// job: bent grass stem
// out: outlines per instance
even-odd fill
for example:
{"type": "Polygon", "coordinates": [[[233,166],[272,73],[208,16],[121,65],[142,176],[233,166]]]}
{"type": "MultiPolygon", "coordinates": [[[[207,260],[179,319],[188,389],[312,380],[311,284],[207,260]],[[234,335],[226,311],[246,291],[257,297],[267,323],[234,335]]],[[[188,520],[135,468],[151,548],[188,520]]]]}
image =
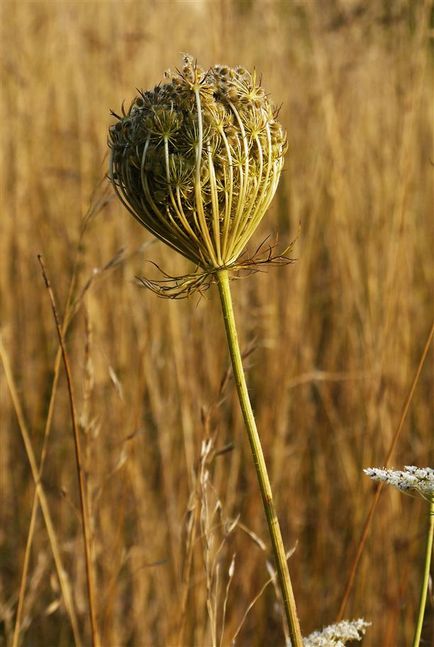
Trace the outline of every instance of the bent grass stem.
{"type": "Polygon", "coordinates": [[[51,285],[42,255],[38,254],[38,260],[41,267],[43,277],[49,296],[63,361],[68,389],[76,462],[83,538],[87,589],[92,640],[92,647],[102,647],[97,623],[95,574],[92,550],[89,505],[86,481],[84,471],[77,419],[73,394],[72,379],[68,358],[65,347],[61,324],[59,318],[51,285]]]}
{"type": "Polygon", "coordinates": [[[76,614],[71,587],[64,568],[59,544],[52,519],[47,499],[40,478],[36,457],[33,449],[30,432],[26,424],[22,407],[19,399],[17,387],[13,376],[9,358],[0,333],[0,359],[3,365],[7,384],[17,419],[19,428],[31,471],[35,487],[35,491],[38,497],[48,536],[66,611],[69,617],[76,647],[81,647],[82,643],[80,636],[78,620],[76,614]]]}
{"type": "Polygon", "coordinates": [[[217,278],[225,326],[226,333],[237,391],[253,457],[269,531],[283,603],[291,641],[293,647],[302,647],[303,643],[290,576],[288,568],[282,536],[273,500],[271,487],[264,456],[249,396],[244,372],[236,327],[229,281],[228,271],[224,269],[217,272],[217,278]]]}

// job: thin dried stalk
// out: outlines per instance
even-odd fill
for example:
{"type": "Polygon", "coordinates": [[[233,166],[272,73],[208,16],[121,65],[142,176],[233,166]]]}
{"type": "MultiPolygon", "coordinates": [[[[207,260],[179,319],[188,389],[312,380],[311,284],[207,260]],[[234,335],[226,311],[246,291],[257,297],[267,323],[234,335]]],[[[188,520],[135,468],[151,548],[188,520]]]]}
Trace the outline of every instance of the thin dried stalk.
{"type": "Polygon", "coordinates": [[[59,546],[55,530],[52,521],[47,500],[41,483],[38,469],[36,459],[20,402],[11,369],[8,355],[0,334],[0,356],[2,361],[7,383],[11,398],[17,418],[19,427],[30,466],[37,494],[46,526],[53,556],[66,610],[69,616],[74,637],[75,643],[78,647],[82,646],[77,618],[73,602],[73,599],[67,575],[62,562],[59,546]]]}
{"type": "Polygon", "coordinates": [[[86,578],[88,593],[89,609],[92,637],[92,642],[95,647],[101,646],[97,622],[95,591],[95,579],[90,526],[90,518],[88,496],[81,451],[80,440],[77,422],[73,392],[71,372],[65,346],[60,322],[57,311],[54,296],[42,256],[38,254],[38,260],[40,264],[45,284],[49,295],[63,360],[67,382],[70,405],[71,418],[74,440],[75,454],[78,477],[80,503],[85,556],[86,578]]]}

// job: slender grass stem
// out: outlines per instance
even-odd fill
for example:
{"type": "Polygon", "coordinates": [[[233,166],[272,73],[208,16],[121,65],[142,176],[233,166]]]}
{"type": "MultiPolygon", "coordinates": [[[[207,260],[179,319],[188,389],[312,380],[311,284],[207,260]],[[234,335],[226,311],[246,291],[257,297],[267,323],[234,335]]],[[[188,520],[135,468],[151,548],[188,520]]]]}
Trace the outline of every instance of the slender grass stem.
{"type": "Polygon", "coordinates": [[[412,647],[419,647],[422,631],[426,604],[428,587],[429,583],[431,561],[433,549],[434,527],[434,501],[430,503],[429,514],[429,522],[426,543],[423,578],[421,587],[419,605],[415,632],[412,647]]]}
{"type": "MultiPolygon", "coordinates": [[[[30,555],[33,542],[36,525],[36,519],[39,506],[39,499],[36,489],[35,489],[28,533],[21,576],[14,631],[12,643],[12,647],[18,647],[20,643],[20,636],[28,572],[30,561],[30,555]]],[[[45,464],[54,411],[54,406],[56,398],[62,355],[61,347],[59,346],[56,356],[53,371],[54,376],[52,384],[47,416],[45,424],[42,448],[39,463],[39,480],[42,480],[42,476],[45,464]]],[[[65,314],[62,327],[62,335],[65,336],[71,321],[72,299],[75,286],[80,251],[80,243],[77,250],[74,262],[73,270],[66,302],[65,314]]],[[[81,242],[86,229],[86,221],[85,219],[80,232],[79,243],[81,242]]]]}
{"type": "Polygon", "coordinates": [[[71,587],[63,563],[60,548],[44,489],[40,479],[36,457],[33,449],[30,432],[26,424],[23,411],[11,367],[9,358],[0,333],[0,359],[4,369],[7,384],[23,442],[27,456],[45,524],[59,581],[66,610],[70,619],[74,640],[75,647],[82,647],[78,621],[75,609],[71,587]]]}
{"type": "Polygon", "coordinates": [[[233,369],[238,395],[253,457],[270,535],[284,607],[285,614],[293,647],[302,647],[303,643],[300,628],[281,532],[273,500],[271,487],[261,443],[249,397],[238,339],[230,290],[228,270],[220,270],[217,274],[217,278],[227,338],[233,369]]]}
{"type": "MultiPolygon", "coordinates": [[[[30,563],[31,550],[36,526],[37,513],[39,508],[39,501],[37,489],[35,488],[32,506],[31,517],[24,556],[19,592],[12,645],[12,647],[19,647],[23,615],[28,572],[30,563]]],[[[47,419],[45,427],[43,444],[39,462],[38,480],[41,481],[47,453],[49,435],[54,409],[54,405],[57,388],[61,358],[61,350],[59,349],[55,359],[54,372],[54,377],[52,385],[49,405],[47,419]]]]}
{"type": "Polygon", "coordinates": [[[40,264],[44,280],[50,299],[65,371],[69,397],[75,452],[81,513],[87,587],[92,640],[93,647],[101,647],[101,643],[98,629],[96,607],[96,594],[95,575],[92,551],[89,504],[80,443],[72,385],[72,378],[62,332],[61,326],[55,302],[54,296],[42,256],[38,254],[38,260],[40,264]]]}

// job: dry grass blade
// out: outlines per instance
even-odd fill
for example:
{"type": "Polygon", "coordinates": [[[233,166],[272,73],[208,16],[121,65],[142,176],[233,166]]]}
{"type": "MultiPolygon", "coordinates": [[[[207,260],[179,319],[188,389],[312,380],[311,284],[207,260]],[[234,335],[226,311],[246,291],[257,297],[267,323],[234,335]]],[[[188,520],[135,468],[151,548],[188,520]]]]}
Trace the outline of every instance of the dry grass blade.
{"type": "Polygon", "coordinates": [[[49,295],[54,318],[67,380],[71,419],[73,431],[76,463],[78,478],[82,526],[86,569],[86,578],[88,591],[89,611],[92,635],[92,640],[94,647],[99,647],[100,640],[97,621],[95,579],[93,558],[92,551],[92,542],[90,526],[90,518],[87,488],[81,451],[81,447],[73,394],[72,382],[72,378],[62,332],[61,326],[56,307],[54,296],[42,256],[38,254],[38,260],[40,264],[45,284],[49,295]]]}
{"type": "Polygon", "coordinates": [[[221,626],[220,647],[224,646],[223,645],[223,641],[225,628],[226,614],[229,595],[230,588],[231,586],[235,571],[235,561],[236,555],[234,554],[230,565],[228,571],[228,576],[223,603],[222,616],[221,626]]]}
{"type": "MultiPolygon", "coordinates": [[[[74,316],[82,303],[84,296],[91,286],[95,275],[95,271],[73,302],[73,297],[78,273],[79,261],[82,254],[82,246],[86,232],[96,216],[103,210],[112,198],[107,182],[102,179],[96,186],[92,194],[89,205],[80,222],[79,235],[65,310],[62,333],[64,337],[74,316]]],[[[35,490],[21,576],[12,647],[18,647],[19,642],[26,587],[27,577],[30,560],[30,553],[34,537],[39,500],[35,490]]],[[[39,480],[42,478],[54,412],[62,353],[60,345],[55,358],[49,405],[44,430],[43,444],[39,464],[39,480]]],[[[115,265],[120,255],[119,253],[98,271],[98,276],[115,265]]]]}
{"type": "Polygon", "coordinates": [[[18,394],[13,377],[7,352],[5,348],[1,334],[0,335],[0,356],[2,361],[7,383],[17,418],[21,434],[30,466],[46,527],[61,588],[66,610],[69,616],[74,637],[75,643],[78,647],[82,644],[81,641],[78,623],[68,578],[62,561],[56,533],[52,522],[48,504],[39,476],[39,472],[30,437],[24,417],[18,394]]]}
{"type": "Polygon", "coordinates": [[[245,611],[244,615],[243,615],[239,624],[232,638],[231,643],[233,646],[236,642],[236,640],[243,627],[247,617],[250,612],[256,603],[260,598],[263,594],[268,586],[273,582],[274,577],[269,577],[263,585],[255,596],[251,601],[245,611]]]}

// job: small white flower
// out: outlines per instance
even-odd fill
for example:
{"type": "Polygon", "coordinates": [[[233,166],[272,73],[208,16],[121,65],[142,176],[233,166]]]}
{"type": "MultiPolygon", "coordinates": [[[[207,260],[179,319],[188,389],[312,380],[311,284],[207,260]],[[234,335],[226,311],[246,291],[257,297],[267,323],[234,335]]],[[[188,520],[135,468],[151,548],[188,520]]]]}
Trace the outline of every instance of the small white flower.
{"type": "Polygon", "coordinates": [[[398,470],[375,468],[370,468],[364,469],[365,474],[375,481],[385,482],[403,492],[409,493],[418,494],[430,502],[434,497],[434,469],[429,467],[423,468],[419,468],[415,466],[405,466],[404,470],[398,470]]]}
{"type": "MultiPolygon", "coordinates": [[[[371,624],[363,619],[356,619],[358,620],[348,621],[346,620],[326,627],[319,631],[315,631],[303,639],[303,643],[304,647],[345,647],[348,642],[356,641],[360,641],[364,635],[368,626],[371,624]]],[[[291,647],[290,641],[287,647],[291,647]]]]}

